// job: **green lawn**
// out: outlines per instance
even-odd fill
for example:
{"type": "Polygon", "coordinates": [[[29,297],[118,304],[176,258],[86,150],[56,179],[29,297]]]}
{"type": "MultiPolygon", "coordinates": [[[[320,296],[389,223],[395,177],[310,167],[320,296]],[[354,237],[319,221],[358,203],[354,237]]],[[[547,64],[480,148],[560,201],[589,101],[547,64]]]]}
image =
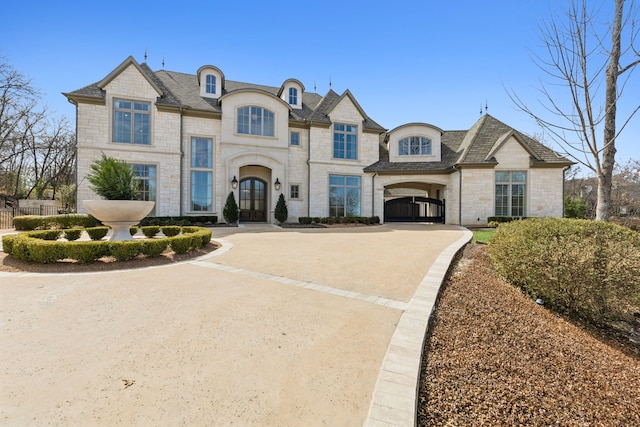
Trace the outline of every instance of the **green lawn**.
{"type": "Polygon", "coordinates": [[[473,230],[473,237],[472,242],[488,243],[491,238],[495,232],[495,229],[480,229],[476,230],[473,230]]]}

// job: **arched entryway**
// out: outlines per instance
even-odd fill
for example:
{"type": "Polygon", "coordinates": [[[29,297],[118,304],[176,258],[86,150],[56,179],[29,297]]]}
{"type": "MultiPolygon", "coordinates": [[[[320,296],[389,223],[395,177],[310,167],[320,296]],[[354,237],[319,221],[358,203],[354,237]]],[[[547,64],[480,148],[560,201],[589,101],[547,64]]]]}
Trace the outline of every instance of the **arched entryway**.
{"type": "Polygon", "coordinates": [[[239,189],[239,194],[240,222],[263,222],[267,221],[267,185],[265,181],[261,179],[252,177],[241,179],[239,189]]]}
{"type": "Polygon", "coordinates": [[[385,186],[384,198],[384,222],[422,222],[445,223],[446,212],[445,209],[445,201],[443,197],[445,186],[441,184],[408,181],[391,184],[385,186]]]}

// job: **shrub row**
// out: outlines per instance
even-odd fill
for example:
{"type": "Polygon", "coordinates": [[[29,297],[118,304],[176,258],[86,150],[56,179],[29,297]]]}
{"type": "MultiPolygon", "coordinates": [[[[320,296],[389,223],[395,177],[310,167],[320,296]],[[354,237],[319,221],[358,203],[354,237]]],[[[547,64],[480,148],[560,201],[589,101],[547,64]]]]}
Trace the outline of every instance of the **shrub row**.
{"type": "Polygon", "coordinates": [[[379,224],[381,219],[377,216],[368,217],[354,216],[346,216],[342,217],[338,216],[339,217],[299,217],[297,221],[301,224],[310,224],[314,223],[319,224],[334,224],[338,223],[345,224],[351,223],[356,224],[356,223],[367,224],[379,224]]]}
{"type": "MultiPolygon", "coordinates": [[[[67,242],[54,240],[53,236],[57,233],[56,238],[63,232],[59,230],[36,231],[13,235],[5,235],[2,239],[4,252],[21,260],[43,263],[51,263],[64,259],[74,259],[81,263],[92,262],[106,256],[112,256],[119,261],[130,260],[142,254],[151,257],[160,256],[168,246],[177,254],[182,254],[199,248],[207,244],[211,239],[212,232],[208,229],[199,227],[183,227],[182,234],[169,237],[144,240],[122,241],[73,241],[67,242]]],[[[101,229],[108,227],[97,227],[92,230],[101,229]]]]}
{"type": "Polygon", "coordinates": [[[84,228],[96,226],[100,224],[98,220],[89,215],[79,214],[67,214],[63,215],[56,215],[42,216],[34,215],[18,216],[13,218],[14,228],[19,231],[26,231],[40,229],[64,229],[76,227],[84,228]]]}
{"type": "Polygon", "coordinates": [[[613,321],[632,321],[634,312],[640,312],[640,234],[612,223],[576,219],[544,218],[532,219],[500,225],[489,243],[490,257],[497,271],[508,280],[521,288],[534,298],[540,297],[550,309],[578,320],[598,326],[606,325],[613,321]]]}
{"type": "Polygon", "coordinates": [[[184,226],[193,225],[216,224],[218,220],[218,216],[204,216],[175,216],[153,217],[146,217],[140,221],[140,226],[184,226]]]}

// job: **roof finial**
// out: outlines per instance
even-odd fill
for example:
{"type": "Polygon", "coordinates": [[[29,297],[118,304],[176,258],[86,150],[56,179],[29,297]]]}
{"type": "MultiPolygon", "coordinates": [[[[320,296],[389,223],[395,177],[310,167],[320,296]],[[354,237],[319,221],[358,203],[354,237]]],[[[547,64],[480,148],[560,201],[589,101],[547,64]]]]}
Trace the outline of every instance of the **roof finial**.
{"type": "Polygon", "coordinates": [[[165,64],[164,56],[163,54],[162,61],[162,67],[164,70],[165,64]]]}
{"type": "Polygon", "coordinates": [[[315,79],[314,82],[314,92],[317,92],[317,87],[315,79]]]}
{"type": "Polygon", "coordinates": [[[144,62],[148,61],[147,60],[148,55],[147,54],[147,50],[145,45],[144,54],[144,62]]]}
{"type": "Polygon", "coordinates": [[[329,82],[329,87],[331,90],[332,86],[332,82],[331,77],[330,75],[329,82]]]}
{"type": "Polygon", "coordinates": [[[485,104],[485,114],[487,114],[488,108],[488,102],[486,99],[485,104]]]}
{"type": "Polygon", "coordinates": [[[482,115],[483,113],[483,108],[481,103],[480,111],[479,114],[482,115]]]}

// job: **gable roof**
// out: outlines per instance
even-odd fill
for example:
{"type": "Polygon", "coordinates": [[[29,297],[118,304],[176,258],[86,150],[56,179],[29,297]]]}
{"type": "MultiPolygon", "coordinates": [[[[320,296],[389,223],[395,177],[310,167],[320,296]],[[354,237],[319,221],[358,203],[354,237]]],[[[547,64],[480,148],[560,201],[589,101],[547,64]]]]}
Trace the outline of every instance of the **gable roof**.
{"type": "MultiPolygon", "coordinates": [[[[149,82],[159,94],[156,100],[157,105],[180,108],[185,107],[189,109],[205,113],[221,113],[220,99],[200,97],[200,89],[197,75],[164,70],[152,71],[146,63],[139,64],[130,56],[103,79],[98,82],[92,84],[68,93],[63,93],[67,98],[76,102],[99,102],[104,103],[105,95],[104,86],[116,77],[129,65],[134,65],[138,70],[149,82]]],[[[316,93],[303,91],[302,100],[302,108],[290,110],[289,117],[290,121],[304,122],[309,121],[317,123],[331,124],[328,114],[343,97],[349,96],[364,117],[363,124],[363,130],[376,131],[382,133],[385,129],[366,115],[348,89],[341,97],[330,89],[324,97],[316,93]]],[[[262,91],[277,97],[282,86],[269,86],[226,80],[226,77],[221,98],[225,95],[239,90],[255,90],[262,91]]],[[[292,79],[286,81],[298,81],[292,79]]]]}
{"type": "Polygon", "coordinates": [[[451,172],[456,167],[474,166],[479,167],[485,166],[491,167],[496,165],[495,153],[512,137],[529,153],[532,166],[547,166],[564,167],[574,163],[535,140],[521,133],[491,116],[487,114],[479,119],[468,131],[444,131],[441,140],[441,162],[390,162],[387,146],[380,146],[380,161],[365,168],[366,172],[451,172]]]}

